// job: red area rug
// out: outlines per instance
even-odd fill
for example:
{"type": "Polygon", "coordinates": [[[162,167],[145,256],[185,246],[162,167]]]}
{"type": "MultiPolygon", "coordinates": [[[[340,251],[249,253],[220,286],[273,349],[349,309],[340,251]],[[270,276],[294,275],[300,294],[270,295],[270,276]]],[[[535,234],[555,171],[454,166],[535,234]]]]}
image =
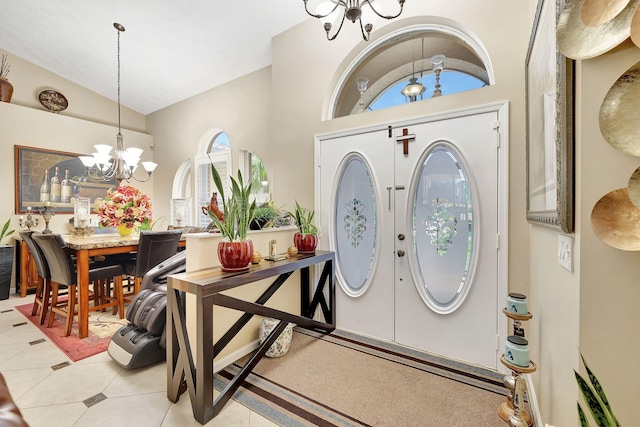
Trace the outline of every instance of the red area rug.
{"type": "Polygon", "coordinates": [[[89,336],[83,339],[78,338],[78,329],[77,320],[74,319],[71,335],[67,337],[64,336],[64,323],[60,322],[62,318],[57,316],[52,327],[48,329],[46,320],[44,325],[39,325],[39,313],[35,316],[31,316],[31,312],[33,303],[14,307],[45,334],[47,338],[68,356],[74,362],[94,355],[107,350],[111,338],[116,331],[123,325],[128,323],[126,319],[120,319],[118,315],[114,315],[101,312],[90,312],[89,319],[89,336]]]}

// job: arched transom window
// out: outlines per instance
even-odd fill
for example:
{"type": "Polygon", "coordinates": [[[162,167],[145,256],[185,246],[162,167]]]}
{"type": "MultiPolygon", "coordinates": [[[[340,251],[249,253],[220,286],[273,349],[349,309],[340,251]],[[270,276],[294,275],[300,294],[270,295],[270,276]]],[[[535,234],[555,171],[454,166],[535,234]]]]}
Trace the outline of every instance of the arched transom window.
{"type": "Polygon", "coordinates": [[[335,100],[333,118],[380,109],[411,102],[425,101],[434,97],[481,88],[492,83],[484,61],[468,42],[453,32],[440,32],[430,27],[411,31],[392,37],[380,43],[370,51],[358,58],[357,63],[352,65],[335,100]]]}

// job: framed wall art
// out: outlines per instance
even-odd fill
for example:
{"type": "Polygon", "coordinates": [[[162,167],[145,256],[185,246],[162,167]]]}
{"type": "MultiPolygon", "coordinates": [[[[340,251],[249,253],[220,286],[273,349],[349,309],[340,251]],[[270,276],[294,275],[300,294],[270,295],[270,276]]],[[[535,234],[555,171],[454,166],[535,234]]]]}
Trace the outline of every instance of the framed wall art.
{"type": "Polygon", "coordinates": [[[29,207],[35,210],[46,202],[56,208],[55,213],[73,213],[73,197],[89,197],[92,204],[97,199],[104,198],[108,190],[117,185],[115,179],[107,182],[95,180],[88,176],[85,167],[79,159],[80,154],[30,147],[15,145],[14,150],[15,190],[15,214],[26,213],[29,207]],[[51,180],[56,174],[56,168],[60,184],[58,193],[57,183],[52,189],[51,180]],[[62,186],[66,176],[68,184],[64,190],[62,186]],[[43,185],[47,180],[49,185],[43,185]]]}
{"type": "Polygon", "coordinates": [[[557,45],[556,30],[557,17],[564,6],[564,0],[539,0],[526,59],[526,128],[527,218],[529,222],[541,224],[559,229],[566,233],[573,232],[574,205],[573,112],[573,74],[574,61],[567,58],[560,52],[557,45]]]}

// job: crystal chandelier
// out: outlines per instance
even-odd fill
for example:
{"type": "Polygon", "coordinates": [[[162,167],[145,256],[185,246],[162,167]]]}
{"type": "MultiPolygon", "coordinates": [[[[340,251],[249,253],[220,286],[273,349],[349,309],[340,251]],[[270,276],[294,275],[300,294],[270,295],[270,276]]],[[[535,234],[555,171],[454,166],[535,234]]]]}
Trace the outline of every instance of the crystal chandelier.
{"type": "Polygon", "coordinates": [[[140,156],[144,153],[142,149],[133,147],[124,149],[123,137],[121,133],[120,76],[120,33],[126,30],[119,22],[112,25],[118,30],[117,43],[117,67],[118,71],[117,78],[118,132],[116,138],[115,157],[110,154],[113,147],[105,144],[94,145],[96,152],[89,156],[80,156],[80,159],[86,168],[88,176],[97,180],[108,181],[115,179],[120,183],[123,179],[128,182],[132,179],[140,182],[149,180],[152,173],[157,166],[155,162],[143,162],[141,163],[147,174],[146,180],[137,179],[134,175],[140,161],[140,156]]]}
{"type": "Polygon", "coordinates": [[[398,0],[401,9],[394,15],[385,15],[379,12],[373,5],[374,0],[336,0],[326,1],[318,5],[314,14],[308,8],[308,0],[303,0],[306,12],[311,16],[320,19],[326,32],[328,41],[334,40],[337,36],[342,28],[345,18],[349,20],[353,23],[359,21],[362,36],[365,41],[368,41],[372,30],[374,22],[377,17],[390,20],[398,17],[402,12],[405,0],[398,0]],[[330,34],[334,22],[341,21],[337,30],[333,35],[330,34]]]}

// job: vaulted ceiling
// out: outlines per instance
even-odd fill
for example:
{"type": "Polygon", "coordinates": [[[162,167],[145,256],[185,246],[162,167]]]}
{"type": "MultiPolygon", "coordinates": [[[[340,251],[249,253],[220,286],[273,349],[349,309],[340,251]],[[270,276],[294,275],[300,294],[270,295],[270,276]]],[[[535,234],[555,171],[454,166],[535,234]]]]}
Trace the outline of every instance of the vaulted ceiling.
{"type": "Polygon", "coordinates": [[[121,103],[142,114],[148,114],[271,64],[271,38],[308,18],[301,1],[283,0],[259,0],[239,1],[201,0],[2,0],[0,18],[0,48],[13,54],[111,99],[117,99],[117,31],[113,26],[114,21],[122,24],[127,30],[121,34],[121,103]]]}

